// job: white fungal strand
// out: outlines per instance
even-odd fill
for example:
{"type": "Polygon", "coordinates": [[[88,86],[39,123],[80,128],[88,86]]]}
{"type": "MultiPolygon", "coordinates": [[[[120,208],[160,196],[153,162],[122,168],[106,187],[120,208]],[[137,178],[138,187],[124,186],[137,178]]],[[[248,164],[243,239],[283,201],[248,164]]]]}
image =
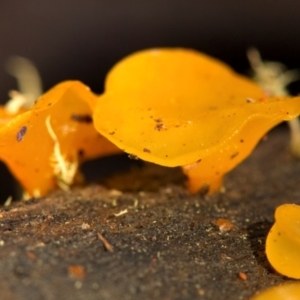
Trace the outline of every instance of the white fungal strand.
{"type": "Polygon", "coordinates": [[[63,190],[67,191],[72,184],[74,183],[74,179],[78,169],[78,165],[77,154],[72,161],[68,161],[65,156],[62,155],[59,142],[57,136],[52,128],[50,120],[50,116],[48,116],[45,122],[48,132],[54,143],[53,152],[50,158],[50,163],[53,168],[53,172],[55,177],[57,181],[57,185],[63,190]]]}
{"type": "Polygon", "coordinates": [[[34,105],[35,101],[39,98],[42,93],[42,87],[41,78],[37,69],[33,63],[29,60],[25,58],[17,56],[14,56],[9,59],[6,65],[7,72],[16,78],[18,86],[18,90],[13,90],[9,92],[9,98],[10,98],[4,107],[8,114],[15,114],[19,112],[21,108],[30,109],[34,105]]]}
{"type": "Polygon", "coordinates": [[[41,78],[37,69],[34,64],[30,60],[23,57],[18,56],[14,56],[8,59],[6,66],[7,72],[11,75],[15,77],[17,80],[19,93],[23,95],[26,100],[26,104],[25,102],[23,108],[31,108],[34,104],[34,103],[42,93],[42,85],[41,78]]]}

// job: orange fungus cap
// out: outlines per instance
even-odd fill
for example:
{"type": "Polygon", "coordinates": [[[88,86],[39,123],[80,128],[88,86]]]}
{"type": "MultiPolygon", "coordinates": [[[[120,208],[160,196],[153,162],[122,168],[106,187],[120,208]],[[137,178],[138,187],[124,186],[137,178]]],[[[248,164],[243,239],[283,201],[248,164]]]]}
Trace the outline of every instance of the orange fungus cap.
{"type": "Polygon", "coordinates": [[[300,206],[293,204],[285,204],[277,207],[275,214],[275,223],[268,234],[266,242],[266,254],[270,263],[277,272],[288,277],[296,279],[300,279],[300,206]]]}
{"type": "Polygon", "coordinates": [[[88,87],[77,81],[67,81],[57,85],[39,98],[32,109],[13,115],[8,114],[3,107],[0,111],[0,159],[4,161],[29,195],[38,197],[44,195],[52,189],[58,186],[67,188],[75,180],[78,166],[83,161],[99,156],[119,152],[120,150],[95,130],[93,125],[92,114],[93,108],[97,100],[96,96],[90,92],[88,87]]]}
{"type": "Polygon", "coordinates": [[[150,49],[133,54],[117,63],[109,73],[106,80],[105,91],[95,106],[94,121],[96,129],[104,136],[124,151],[144,160],[168,167],[182,166],[189,179],[189,188],[194,193],[206,185],[210,192],[217,191],[221,185],[223,176],[249,155],[262,136],[271,128],[284,120],[295,118],[300,112],[300,98],[265,98],[262,90],[250,80],[237,74],[224,63],[196,51],[178,48],[170,49],[150,49]]]}

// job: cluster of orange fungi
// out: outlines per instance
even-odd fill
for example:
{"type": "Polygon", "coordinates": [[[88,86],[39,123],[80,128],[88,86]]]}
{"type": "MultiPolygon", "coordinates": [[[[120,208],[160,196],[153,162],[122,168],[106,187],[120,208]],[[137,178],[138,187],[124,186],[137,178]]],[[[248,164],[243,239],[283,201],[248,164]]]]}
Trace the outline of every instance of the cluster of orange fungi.
{"type": "MultiPolygon", "coordinates": [[[[11,109],[13,105],[6,105],[0,108],[0,159],[4,161],[27,193],[33,197],[41,197],[57,187],[67,190],[73,184],[82,180],[78,167],[83,161],[101,156],[124,152],[143,160],[169,167],[180,166],[188,178],[188,187],[191,192],[197,192],[204,189],[211,194],[221,189],[223,176],[247,157],[262,137],[273,127],[283,121],[295,119],[300,113],[300,97],[289,97],[280,90],[281,94],[272,93],[266,94],[265,89],[272,91],[271,87],[278,87],[265,80],[262,87],[243,76],[237,74],[225,64],[204,54],[191,50],[178,48],[172,49],[164,48],[147,50],[135,53],[117,63],[108,74],[105,83],[105,92],[101,95],[94,95],[87,86],[77,81],[68,81],[60,83],[39,98],[32,107],[21,106],[17,109],[11,109]]],[[[267,238],[266,253],[273,267],[282,274],[294,278],[300,278],[300,263],[299,256],[300,242],[299,207],[292,205],[284,205],[276,210],[276,221],[267,238]]],[[[264,292],[262,298],[258,296],[254,299],[277,299],[276,294],[300,292],[298,284],[284,286],[264,292]]],[[[264,69],[252,52],[253,67],[263,79],[268,78],[264,69]]]]}
{"type": "Polygon", "coordinates": [[[95,95],[83,84],[77,81],[67,81],[59,84],[41,96],[31,108],[22,108],[13,113],[7,111],[5,106],[0,109],[0,156],[30,196],[40,197],[56,187],[65,189],[82,178],[78,173],[78,166],[86,160],[123,151],[143,160],[169,167],[181,166],[188,179],[188,187],[191,192],[196,192],[204,188],[211,193],[218,191],[222,186],[223,176],[248,156],[264,134],[274,126],[283,121],[295,118],[300,114],[300,97],[266,97],[262,89],[249,79],[237,74],[229,67],[220,61],[193,50],[177,48],[173,49],[164,48],[146,50],[130,55],[115,65],[107,76],[103,95],[95,95]]]}

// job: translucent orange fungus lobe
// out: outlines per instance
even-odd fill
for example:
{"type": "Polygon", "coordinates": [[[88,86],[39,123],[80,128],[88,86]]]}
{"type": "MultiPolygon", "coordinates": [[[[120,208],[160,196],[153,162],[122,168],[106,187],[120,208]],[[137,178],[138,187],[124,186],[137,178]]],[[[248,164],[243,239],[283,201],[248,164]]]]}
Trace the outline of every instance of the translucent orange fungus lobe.
{"type": "Polygon", "coordinates": [[[275,222],[268,235],[266,242],[266,254],[269,261],[275,270],[281,274],[291,278],[300,279],[300,210],[300,206],[292,204],[285,204],[277,207],[275,214],[275,222]]]}
{"type": "Polygon", "coordinates": [[[237,74],[226,65],[219,61],[196,51],[184,49],[150,49],[133,54],[119,62],[109,73],[106,80],[105,94],[101,95],[94,114],[95,127],[100,133],[124,151],[144,160],[169,167],[182,166],[189,179],[188,186],[193,193],[204,187],[208,187],[210,193],[217,191],[221,187],[223,175],[247,157],[264,134],[271,128],[282,121],[294,118],[300,113],[300,98],[265,98],[261,89],[251,81],[237,74]]]}
{"type": "Polygon", "coordinates": [[[5,162],[29,195],[38,197],[45,194],[52,189],[58,186],[66,190],[76,179],[78,165],[85,160],[100,156],[121,151],[99,134],[94,128],[92,121],[92,113],[97,97],[89,91],[88,87],[77,81],[68,81],[59,84],[40,97],[32,109],[24,111],[11,115],[4,108],[0,108],[0,159],[5,162]]]}
{"type": "Polygon", "coordinates": [[[298,282],[293,282],[295,283],[290,283],[277,286],[268,289],[251,298],[250,300],[300,300],[300,283],[298,282]]]}

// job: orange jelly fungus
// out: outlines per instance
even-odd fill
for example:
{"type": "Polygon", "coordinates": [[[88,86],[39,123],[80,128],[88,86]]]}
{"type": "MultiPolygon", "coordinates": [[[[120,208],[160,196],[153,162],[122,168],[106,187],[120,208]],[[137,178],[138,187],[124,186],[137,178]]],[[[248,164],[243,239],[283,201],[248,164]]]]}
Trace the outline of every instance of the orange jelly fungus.
{"type": "Polygon", "coordinates": [[[261,89],[251,81],[237,74],[228,66],[217,60],[193,50],[176,49],[150,49],[133,54],[119,62],[109,73],[106,80],[105,93],[101,95],[94,113],[94,123],[97,130],[104,136],[124,151],[146,161],[169,167],[181,166],[189,179],[188,185],[191,192],[196,192],[203,188],[208,188],[210,193],[218,191],[222,185],[223,175],[232,169],[249,155],[262,136],[271,128],[284,120],[291,120],[300,114],[300,98],[285,98],[281,97],[265,98],[261,89]]]}
{"type": "Polygon", "coordinates": [[[40,97],[32,109],[24,111],[11,115],[2,107],[0,111],[0,159],[4,161],[29,195],[37,197],[44,195],[49,191],[58,186],[66,190],[76,179],[78,165],[85,160],[100,156],[121,151],[99,134],[94,128],[92,118],[92,113],[97,97],[89,91],[88,87],[77,81],[67,81],[59,84],[40,97]]]}
{"type": "Polygon", "coordinates": [[[300,300],[300,283],[298,282],[293,282],[295,283],[290,283],[277,286],[268,289],[258,294],[250,299],[251,300],[300,300]]]}
{"type": "Polygon", "coordinates": [[[275,223],[268,234],[266,242],[266,254],[269,261],[275,270],[281,274],[291,278],[300,279],[300,206],[292,204],[285,204],[277,207],[275,214],[275,223]]]}

